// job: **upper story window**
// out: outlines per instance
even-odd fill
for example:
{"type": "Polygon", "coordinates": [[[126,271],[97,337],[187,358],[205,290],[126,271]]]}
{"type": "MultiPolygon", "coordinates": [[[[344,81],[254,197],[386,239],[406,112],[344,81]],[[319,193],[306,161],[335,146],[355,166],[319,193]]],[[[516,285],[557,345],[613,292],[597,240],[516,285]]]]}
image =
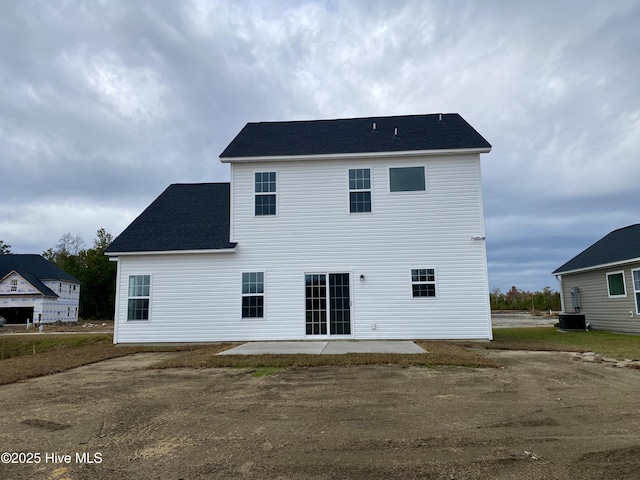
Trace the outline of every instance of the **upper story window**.
{"type": "Polygon", "coordinates": [[[607,280],[608,291],[608,295],[610,298],[621,297],[626,297],[626,291],[624,274],[623,270],[618,272],[611,272],[606,274],[607,280]]]}
{"type": "Polygon", "coordinates": [[[349,169],[349,184],[350,206],[350,212],[354,213],[371,212],[371,170],[367,168],[365,169],[349,169]]]}
{"type": "Polygon", "coordinates": [[[16,292],[17,290],[18,284],[18,280],[16,279],[12,279],[11,282],[11,292],[16,292]]]}
{"type": "Polygon", "coordinates": [[[255,215],[276,215],[276,172],[255,172],[255,215]]]}
{"type": "Polygon", "coordinates": [[[389,168],[389,178],[390,192],[426,191],[425,168],[424,166],[418,166],[414,167],[399,167],[389,168]]]}
{"type": "Polygon", "coordinates": [[[412,294],[413,297],[436,297],[436,284],[435,269],[431,268],[425,269],[412,269],[411,272],[412,294]]]}

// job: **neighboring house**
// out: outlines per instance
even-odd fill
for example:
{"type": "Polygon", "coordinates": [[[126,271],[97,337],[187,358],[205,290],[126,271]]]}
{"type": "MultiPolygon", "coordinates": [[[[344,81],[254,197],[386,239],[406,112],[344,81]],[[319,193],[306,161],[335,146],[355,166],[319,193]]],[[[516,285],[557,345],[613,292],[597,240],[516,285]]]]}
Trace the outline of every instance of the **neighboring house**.
{"type": "Polygon", "coordinates": [[[585,315],[586,320],[593,328],[618,332],[640,334],[640,224],[636,224],[613,231],[573,258],[553,272],[560,282],[560,291],[563,311],[572,313],[576,310],[585,315]]]}
{"type": "Polygon", "coordinates": [[[190,342],[243,340],[382,339],[492,339],[480,173],[480,154],[491,151],[491,145],[457,113],[407,116],[309,121],[248,123],[220,156],[222,162],[230,164],[230,183],[178,184],[169,186],[105,251],[118,262],[114,342],[190,342]]]}
{"type": "Polygon", "coordinates": [[[80,289],[80,284],[78,280],[41,256],[29,254],[5,254],[0,256],[0,316],[5,317],[8,323],[23,323],[32,322],[50,323],[58,321],[77,321],[80,289]]]}

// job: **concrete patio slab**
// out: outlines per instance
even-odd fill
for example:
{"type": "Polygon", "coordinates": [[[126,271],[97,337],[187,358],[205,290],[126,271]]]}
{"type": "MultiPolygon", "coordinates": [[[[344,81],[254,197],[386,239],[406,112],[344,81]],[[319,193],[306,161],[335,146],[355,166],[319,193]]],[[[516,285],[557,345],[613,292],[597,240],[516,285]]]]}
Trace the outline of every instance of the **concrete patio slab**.
{"type": "Polygon", "coordinates": [[[269,342],[249,342],[239,346],[219,353],[218,355],[244,355],[267,354],[321,354],[328,342],[326,341],[271,341],[269,342]]]}
{"type": "Polygon", "coordinates": [[[352,340],[343,340],[339,341],[282,341],[260,342],[249,342],[217,354],[220,355],[244,355],[267,354],[335,354],[358,353],[382,353],[415,354],[426,353],[426,351],[411,341],[390,340],[386,341],[352,340]]]}
{"type": "Polygon", "coordinates": [[[380,341],[355,340],[353,341],[330,341],[322,352],[324,354],[366,353],[385,353],[408,354],[417,354],[426,353],[426,351],[413,342],[409,341],[394,340],[380,341]]]}

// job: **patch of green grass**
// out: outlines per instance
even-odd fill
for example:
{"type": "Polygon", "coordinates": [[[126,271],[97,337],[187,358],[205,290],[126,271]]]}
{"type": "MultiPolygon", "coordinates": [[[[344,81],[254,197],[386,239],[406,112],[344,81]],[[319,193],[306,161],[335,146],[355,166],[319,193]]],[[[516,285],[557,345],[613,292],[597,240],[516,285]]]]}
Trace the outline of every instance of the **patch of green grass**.
{"type": "Polygon", "coordinates": [[[538,328],[502,328],[493,330],[494,341],[481,345],[486,348],[493,349],[526,350],[541,351],[591,351],[609,357],[620,359],[640,360],[640,336],[625,335],[601,331],[571,332],[560,332],[554,327],[542,327],[538,328]]]}
{"type": "Polygon", "coordinates": [[[18,357],[26,355],[32,355],[54,350],[72,349],[86,345],[105,342],[111,343],[111,336],[107,335],[85,335],[27,336],[19,335],[21,336],[9,336],[0,338],[0,360],[18,357]]]}

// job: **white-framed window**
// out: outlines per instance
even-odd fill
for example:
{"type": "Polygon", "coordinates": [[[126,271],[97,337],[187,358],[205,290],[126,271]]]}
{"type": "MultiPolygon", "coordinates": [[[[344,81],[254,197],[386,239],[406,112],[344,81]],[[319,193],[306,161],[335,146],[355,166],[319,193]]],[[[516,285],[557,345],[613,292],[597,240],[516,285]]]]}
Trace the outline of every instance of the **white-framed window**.
{"type": "Polygon", "coordinates": [[[621,298],[627,296],[626,289],[624,271],[617,271],[615,272],[609,272],[606,274],[608,294],[608,298],[621,298]]]}
{"type": "Polygon", "coordinates": [[[63,292],[62,291],[62,283],[59,283],[59,293],[63,292]]]}
{"type": "Polygon", "coordinates": [[[128,298],[128,309],[127,320],[131,321],[140,320],[149,320],[150,294],[150,275],[129,275],[128,298]]]}
{"type": "Polygon", "coordinates": [[[255,172],[255,185],[254,189],[255,203],[255,216],[276,215],[277,193],[277,186],[276,181],[277,177],[276,172],[255,172]]]}
{"type": "Polygon", "coordinates": [[[16,279],[12,279],[11,282],[11,289],[10,287],[11,292],[17,292],[18,286],[18,280],[16,279]]]}
{"type": "Polygon", "coordinates": [[[632,270],[633,283],[636,307],[636,313],[640,316],[640,269],[635,269],[637,270],[632,270]]]}
{"type": "Polygon", "coordinates": [[[264,288],[264,272],[242,272],[242,318],[264,318],[264,299],[265,295],[264,288]]]}
{"type": "Polygon", "coordinates": [[[420,268],[411,270],[411,279],[412,297],[436,297],[436,274],[434,268],[420,268]]]}
{"type": "Polygon", "coordinates": [[[389,192],[405,192],[426,191],[426,181],[425,166],[412,166],[408,167],[389,167],[389,192]]]}
{"type": "Polygon", "coordinates": [[[372,211],[371,192],[371,169],[367,168],[361,168],[359,169],[349,169],[349,197],[350,213],[366,213],[372,211]]]}

